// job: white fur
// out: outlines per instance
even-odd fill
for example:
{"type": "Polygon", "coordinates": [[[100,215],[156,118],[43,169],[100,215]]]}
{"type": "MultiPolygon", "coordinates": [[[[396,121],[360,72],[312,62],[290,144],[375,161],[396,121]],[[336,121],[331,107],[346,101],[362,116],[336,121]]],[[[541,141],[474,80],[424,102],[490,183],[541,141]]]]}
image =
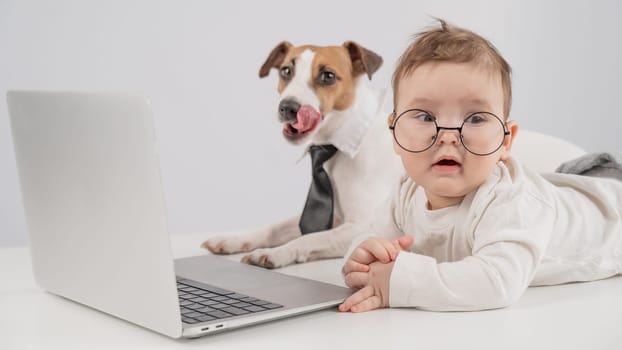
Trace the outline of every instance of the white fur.
{"type": "Polygon", "coordinates": [[[296,59],[295,66],[295,74],[293,79],[288,84],[281,94],[281,100],[292,96],[302,104],[310,104],[315,110],[319,110],[320,102],[310,85],[310,81],[312,76],[312,64],[315,54],[310,50],[306,50],[296,59]]]}
{"type": "MultiPolygon", "coordinates": [[[[206,241],[203,246],[216,253],[225,253],[252,252],[242,258],[242,262],[273,268],[319,259],[343,257],[354,237],[365,232],[377,206],[384,200],[403,171],[399,158],[393,153],[391,137],[387,124],[388,113],[382,112],[382,103],[384,94],[373,89],[365,76],[361,76],[356,83],[356,95],[352,106],[348,110],[328,112],[319,126],[308,138],[307,143],[322,144],[332,141],[340,141],[339,136],[340,127],[367,129],[359,146],[344,143],[337,154],[327,161],[324,166],[332,181],[335,201],[334,226],[329,230],[301,235],[298,225],[300,214],[269,227],[242,235],[215,237],[206,241]],[[360,125],[366,121],[370,125],[360,125]]],[[[312,51],[305,51],[296,62],[296,75],[281,94],[281,98],[296,98],[301,105],[308,104],[318,109],[320,101],[309,85],[313,55],[312,51]]]]}

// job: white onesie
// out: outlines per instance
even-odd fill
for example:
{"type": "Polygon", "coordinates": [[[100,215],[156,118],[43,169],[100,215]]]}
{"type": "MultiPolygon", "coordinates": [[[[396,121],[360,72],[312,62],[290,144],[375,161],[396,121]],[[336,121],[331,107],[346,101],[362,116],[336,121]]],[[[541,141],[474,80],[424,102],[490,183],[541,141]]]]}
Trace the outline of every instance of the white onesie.
{"type": "MultiPolygon", "coordinates": [[[[547,285],[606,278],[622,272],[622,182],[616,180],[565,174],[551,174],[541,175],[521,167],[514,159],[499,163],[487,180],[474,192],[466,196],[459,205],[438,210],[428,210],[424,190],[406,176],[402,178],[395,193],[386,204],[371,227],[371,235],[395,237],[407,234],[415,238],[410,252],[400,252],[394,266],[390,280],[390,307],[416,307],[422,309],[444,311],[477,310],[508,306],[517,300],[529,285],[547,285]]],[[[364,235],[355,240],[346,256],[363,240],[370,235],[364,235]]]]}

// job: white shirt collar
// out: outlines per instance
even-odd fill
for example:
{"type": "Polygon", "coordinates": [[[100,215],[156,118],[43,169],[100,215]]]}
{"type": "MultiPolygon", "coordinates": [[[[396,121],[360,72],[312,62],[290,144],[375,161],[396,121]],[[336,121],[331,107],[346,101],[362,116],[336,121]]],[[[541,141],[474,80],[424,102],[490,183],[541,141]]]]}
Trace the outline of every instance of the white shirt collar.
{"type": "Polygon", "coordinates": [[[332,144],[341,152],[347,154],[351,159],[355,157],[359,150],[364,138],[368,131],[376,120],[375,119],[381,112],[386,101],[386,89],[374,89],[362,76],[357,83],[357,93],[353,106],[344,112],[336,111],[332,112],[331,118],[336,118],[344,120],[334,131],[325,136],[319,135],[313,137],[305,147],[305,150],[300,159],[302,159],[307,152],[310,144],[332,144]]]}

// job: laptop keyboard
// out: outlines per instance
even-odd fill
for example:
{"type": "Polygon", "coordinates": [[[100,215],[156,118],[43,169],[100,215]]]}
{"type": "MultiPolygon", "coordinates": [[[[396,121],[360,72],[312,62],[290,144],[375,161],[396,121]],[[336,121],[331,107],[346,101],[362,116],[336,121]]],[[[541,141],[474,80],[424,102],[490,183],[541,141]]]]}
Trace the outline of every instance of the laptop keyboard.
{"type": "Polygon", "coordinates": [[[236,316],[254,313],[281,308],[283,305],[272,303],[267,301],[204,284],[196,281],[184,279],[177,279],[177,286],[179,297],[182,320],[184,323],[191,324],[216,320],[236,316]]]}

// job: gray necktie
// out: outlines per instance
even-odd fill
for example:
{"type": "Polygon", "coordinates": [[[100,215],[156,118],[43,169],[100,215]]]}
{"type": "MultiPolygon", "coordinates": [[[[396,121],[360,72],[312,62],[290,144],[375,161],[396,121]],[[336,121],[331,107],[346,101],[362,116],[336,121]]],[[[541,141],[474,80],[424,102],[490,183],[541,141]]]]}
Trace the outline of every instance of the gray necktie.
{"type": "Polygon", "coordinates": [[[334,207],[333,192],[330,179],[323,167],[324,162],[330,158],[337,152],[337,148],[332,145],[314,145],[309,148],[312,164],[312,181],[304,209],[300,219],[299,226],[302,234],[331,229],[333,221],[333,211],[334,207]]]}

